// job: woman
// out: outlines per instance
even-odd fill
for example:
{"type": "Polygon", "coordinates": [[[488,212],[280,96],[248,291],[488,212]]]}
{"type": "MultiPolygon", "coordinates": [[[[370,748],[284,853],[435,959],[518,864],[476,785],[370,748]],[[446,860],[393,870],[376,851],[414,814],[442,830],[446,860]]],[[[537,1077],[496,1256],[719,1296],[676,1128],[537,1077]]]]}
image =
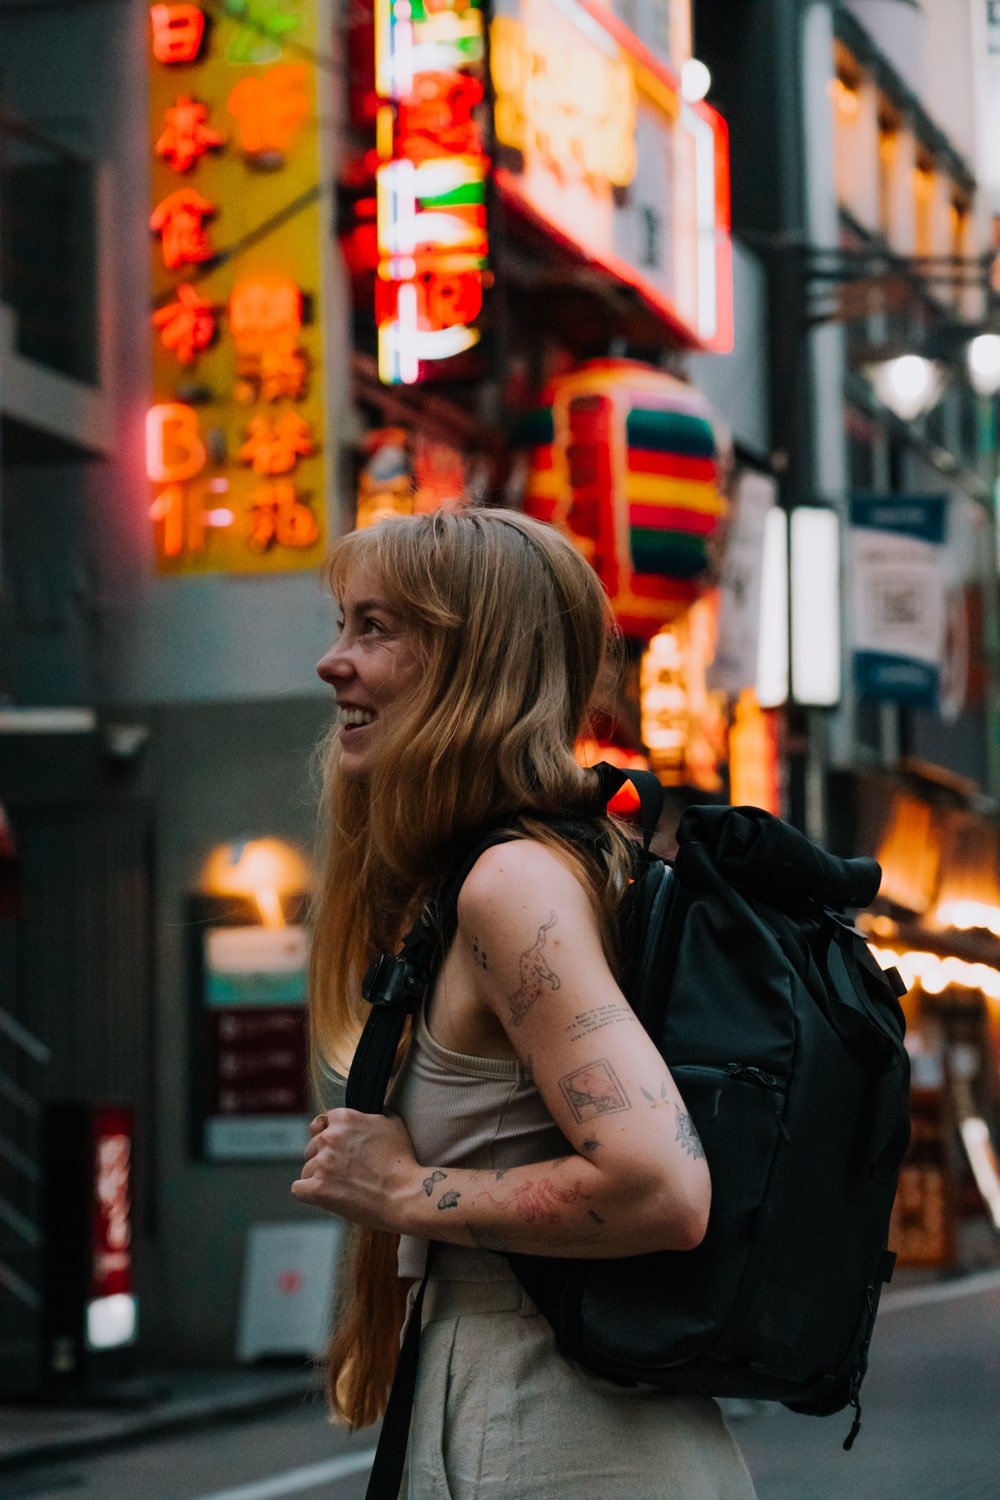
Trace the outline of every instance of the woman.
{"type": "Polygon", "coordinates": [[[574,740],[585,724],[612,630],[606,598],[592,569],[558,532],[512,512],[471,511],[391,520],[338,542],[328,572],[341,612],[338,637],[317,668],[336,693],[338,717],[327,748],[327,867],[315,917],[312,1026],[318,1060],[334,1071],[346,1069],[364,1018],[359,979],[375,953],[395,949],[446,868],[456,841],[476,828],[516,823],[521,838],[483,853],[459,893],[457,931],[392,1089],[387,1117],[336,1109],[316,1119],[295,1196],[358,1224],[354,1298],[330,1346],[329,1394],[332,1411],[355,1426],[371,1423],[385,1406],[410,1284],[422,1273],[427,1240],[437,1243],[427,1297],[409,1459],[411,1500],[669,1500],[741,1500],[754,1494],[747,1473],[712,1401],[611,1384],[560,1358],[547,1325],[515,1281],[502,1251],[591,1258],[695,1247],[705,1233],[711,1186],[703,1150],[670,1073],[626,1003],[615,979],[614,918],[631,863],[630,840],[597,808],[596,778],[573,761],[574,740]],[[602,839],[587,845],[559,836],[544,817],[569,810],[592,820],[602,839]]]}

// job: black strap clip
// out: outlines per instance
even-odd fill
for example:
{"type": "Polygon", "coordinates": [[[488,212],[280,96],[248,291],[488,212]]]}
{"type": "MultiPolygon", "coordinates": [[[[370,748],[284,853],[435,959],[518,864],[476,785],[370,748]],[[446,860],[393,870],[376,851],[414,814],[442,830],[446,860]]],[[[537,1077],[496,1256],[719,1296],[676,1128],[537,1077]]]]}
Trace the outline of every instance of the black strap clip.
{"type": "Polygon", "coordinates": [[[402,955],[382,954],[372,963],[364,977],[362,985],[362,994],[373,1006],[405,1013],[412,1013],[420,1007],[427,989],[427,978],[412,961],[402,955]]]}

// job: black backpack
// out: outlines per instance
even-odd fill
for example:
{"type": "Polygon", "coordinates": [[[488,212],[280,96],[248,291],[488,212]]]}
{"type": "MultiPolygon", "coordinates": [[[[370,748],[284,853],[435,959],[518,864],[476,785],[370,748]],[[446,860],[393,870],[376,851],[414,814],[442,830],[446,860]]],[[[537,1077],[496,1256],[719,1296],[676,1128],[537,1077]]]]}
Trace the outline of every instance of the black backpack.
{"type": "MultiPolygon", "coordinates": [[[[591,1261],[511,1254],[510,1266],[552,1327],[559,1351],[602,1375],[686,1393],[777,1400],[799,1412],[826,1415],[851,1405],[856,1415],[844,1447],[852,1446],[860,1421],[859,1395],[881,1288],[891,1275],[894,1258],[885,1248],[900,1162],[909,1139],[908,1068],[898,973],[881,969],[843,912],[871,904],[882,876],[875,860],[833,858],[788,825],[756,808],[691,807],[680,817],[677,858],[669,863],[647,852],[663,796],[655,776],[601,767],[602,789],[609,796],[629,779],[640,793],[646,838],[621,915],[625,993],[670,1068],[701,1137],[713,1181],[708,1233],[697,1249],[591,1261]]],[[[380,1110],[404,1015],[421,1003],[455,927],[460,884],[484,849],[516,833],[488,833],[464,850],[437,903],[408,936],[399,955],[381,957],[366,977],[365,994],[374,1006],[348,1079],[347,1106],[380,1110]]],[[[386,1416],[368,1500],[394,1497],[405,1444],[421,1314],[415,1309],[386,1416]]],[[[568,820],[556,826],[585,841],[588,828],[568,820]]]]}

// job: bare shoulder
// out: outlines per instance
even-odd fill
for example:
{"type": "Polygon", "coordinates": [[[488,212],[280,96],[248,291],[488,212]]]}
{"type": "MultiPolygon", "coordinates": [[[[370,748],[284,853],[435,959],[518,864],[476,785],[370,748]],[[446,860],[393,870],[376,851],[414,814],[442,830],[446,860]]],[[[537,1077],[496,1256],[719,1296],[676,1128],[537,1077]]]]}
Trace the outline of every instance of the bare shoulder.
{"type": "Polygon", "coordinates": [[[532,839],[517,839],[490,848],[481,855],[464,883],[458,899],[458,921],[461,930],[481,930],[536,921],[539,911],[544,919],[550,909],[558,909],[568,918],[588,924],[593,920],[589,896],[575,873],[552,849],[532,839]]]}

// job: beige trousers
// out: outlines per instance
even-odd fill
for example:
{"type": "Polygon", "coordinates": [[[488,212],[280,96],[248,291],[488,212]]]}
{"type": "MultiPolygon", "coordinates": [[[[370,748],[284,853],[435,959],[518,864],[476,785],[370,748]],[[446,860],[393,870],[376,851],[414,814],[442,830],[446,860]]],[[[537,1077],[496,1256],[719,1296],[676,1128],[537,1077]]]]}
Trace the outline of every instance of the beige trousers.
{"type": "Polygon", "coordinates": [[[755,1500],[751,1478],[713,1400],[671,1395],[647,1388],[625,1387],[589,1374],[556,1353],[550,1329],[500,1256],[439,1248],[425,1298],[420,1363],[408,1458],[407,1500],[755,1500]]]}

